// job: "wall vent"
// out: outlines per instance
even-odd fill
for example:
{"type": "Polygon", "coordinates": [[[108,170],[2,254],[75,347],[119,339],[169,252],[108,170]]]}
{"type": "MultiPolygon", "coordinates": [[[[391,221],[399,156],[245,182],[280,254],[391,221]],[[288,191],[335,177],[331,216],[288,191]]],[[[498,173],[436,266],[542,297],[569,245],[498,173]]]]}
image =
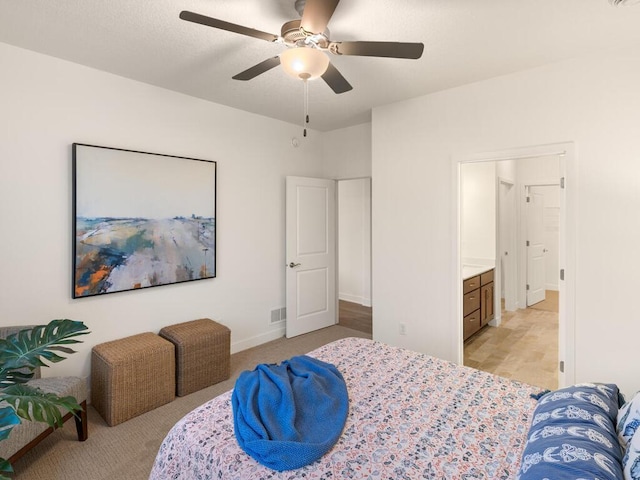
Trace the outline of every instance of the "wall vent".
{"type": "Polygon", "coordinates": [[[286,307],[281,307],[283,308],[279,308],[271,310],[270,323],[271,324],[276,324],[286,320],[286,307]]]}

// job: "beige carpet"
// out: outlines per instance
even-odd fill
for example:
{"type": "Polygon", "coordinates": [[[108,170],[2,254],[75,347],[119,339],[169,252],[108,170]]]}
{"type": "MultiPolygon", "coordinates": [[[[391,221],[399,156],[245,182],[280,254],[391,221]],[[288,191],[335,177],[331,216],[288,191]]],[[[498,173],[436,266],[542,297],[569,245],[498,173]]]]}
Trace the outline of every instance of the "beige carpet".
{"type": "Polygon", "coordinates": [[[303,354],[332,341],[347,337],[372,337],[368,334],[337,325],[291,339],[282,338],[258,347],[234,354],[231,358],[231,379],[187,396],[177,398],[171,403],[114,427],[109,427],[94,409],[89,405],[89,438],[84,444],[77,441],[74,421],[67,422],[64,428],[55,432],[15,464],[16,478],[23,480],[128,480],[147,479],[160,445],[166,434],[177,421],[190,411],[214,397],[232,388],[238,375],[245,370],[254,368],[257,363],[275,363],[299,354],[303,354]]]}

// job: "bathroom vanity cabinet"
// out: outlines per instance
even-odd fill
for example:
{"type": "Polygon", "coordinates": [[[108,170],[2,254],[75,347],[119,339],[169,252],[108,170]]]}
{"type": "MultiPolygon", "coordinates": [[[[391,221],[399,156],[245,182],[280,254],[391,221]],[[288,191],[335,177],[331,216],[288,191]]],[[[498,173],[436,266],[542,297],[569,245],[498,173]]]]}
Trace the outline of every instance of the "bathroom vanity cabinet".
{"type": "Polygon", "coordinates": [[[492,320],[495,315],[494,284],[494,268],[481,271],[474,275],[463,280],[463,338],[465,340],[478,331],[492,320]]]}

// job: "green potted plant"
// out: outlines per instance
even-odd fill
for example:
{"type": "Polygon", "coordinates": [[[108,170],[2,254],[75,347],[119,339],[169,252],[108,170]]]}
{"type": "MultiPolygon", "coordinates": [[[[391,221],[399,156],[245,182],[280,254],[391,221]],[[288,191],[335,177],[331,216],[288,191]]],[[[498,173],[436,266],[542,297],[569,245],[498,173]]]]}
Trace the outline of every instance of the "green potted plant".
{"type": "MultiPolygon", "coordinates": [[[[58,408],[63,408],[74,414],[82,409],[73,396],[62,397],[45,392],[26,383],[33,377],[35,368],[48,366],[43,360],[54,363],[64,360],[63,354],[76,353],[68,345],[80,343],[75,337],[89,333],[86,326],[81,322],[64,319],[51,321],[48,325],[41,325],[26,329],[0,340],[0,441],[7,439],[15,426],[24,420],[44,422],[53,427],[61,427],[63,414],[58,408]]],[[[6,474],[14,472],[8,460],[0,458],[0,479],[7,479],[6,474]]]]}

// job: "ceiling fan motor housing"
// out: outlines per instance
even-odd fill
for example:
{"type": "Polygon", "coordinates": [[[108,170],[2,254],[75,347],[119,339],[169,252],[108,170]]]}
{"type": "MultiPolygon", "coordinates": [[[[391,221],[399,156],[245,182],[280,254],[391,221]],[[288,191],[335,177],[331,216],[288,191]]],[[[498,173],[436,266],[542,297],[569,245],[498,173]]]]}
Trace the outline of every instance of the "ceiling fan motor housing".
{"type": "Polygon", "coordinates": [[[301,28],[301,19],[288,21],[281,27],[281,37],[287,45],[293,45],[304,46],[301,44],[310,45],[323,49],[328,48],[330,42],[328,38],[329,32],[327,28],[324,33],[310,35],[301,28]]]}
{"type": "Polygon", "coordinates": [[[301,20],[299,19],[287,22],[282,25],[281,32],[281,36],[287,44],[295,44],[299,41],[305,39],[305,34],[300,30],[301,20]]]}

